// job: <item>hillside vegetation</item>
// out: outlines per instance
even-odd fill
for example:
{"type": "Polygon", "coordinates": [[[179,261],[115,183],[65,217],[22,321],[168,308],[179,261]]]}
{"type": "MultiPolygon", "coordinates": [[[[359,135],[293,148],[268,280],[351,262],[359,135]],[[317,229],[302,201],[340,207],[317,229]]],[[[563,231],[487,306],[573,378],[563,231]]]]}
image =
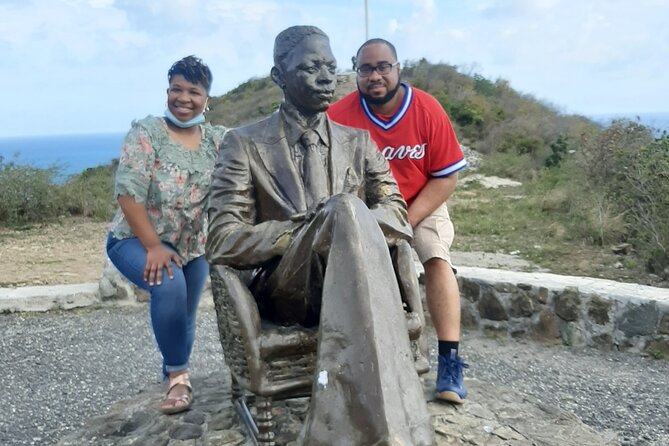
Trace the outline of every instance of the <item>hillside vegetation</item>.
{"type": "MultiPolygon", "coordinates": [[[[457,234],[454,250],[514,252],[558,273],[579,274],[665,285],[669,276],[669,138],[635,122],[619,121],[605,129],[582,116],[564,114],[554,106],[514,90],[507,81],[487,79],[475,73],[463,73],[453,66],[420,61],[404,63],[402,74],[403,80],[434,95],[448,113],[462,143],[482,157],[477,173],[515,179],[523,186],[486,189],[475,181],[463,181],[449,203],[457,234]]],[[[0,205],[0,225],[17,226],[48,221],[63,215],[81,215],[107,220],[115,206],[112,199],[113,166],[105,166],[88,170],[59,186],[53,182],[58,169],[38,169],[0,160],[0,187],[4,197],[0,205]]],[[[259,120],[278,108],[282,95],[269,77],[248,80],[224,95],[213,99],[208,119],[215,123],[233,127],[259,120]]],[[[339,97],[355,89],[355,75],[343,73],[337,93],[339,97]]],[[[460,174],[463,180],[472,173],[471,169],[460,174]]]]}

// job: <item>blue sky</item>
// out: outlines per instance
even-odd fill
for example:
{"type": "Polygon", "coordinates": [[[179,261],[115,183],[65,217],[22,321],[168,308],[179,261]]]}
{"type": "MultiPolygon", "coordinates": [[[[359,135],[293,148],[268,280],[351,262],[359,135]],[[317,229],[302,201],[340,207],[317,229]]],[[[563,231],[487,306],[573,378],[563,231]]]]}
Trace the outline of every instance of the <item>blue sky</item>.
{"type": "MultiPolygon", "coordinates": [[[[166,71],[173,62],[190,53],[199,56],[211,67],[214,75],[212,95],[220,95],[252,77],[266,76],[271,68],[273,39],[280,30],[295,24],[311,24],[321,27],[329,36],[340,67],[349,70],[351,57],[365,38],[364,0],[0,0],[0,83],[4,95],[0,114],[0,136],[110,132],[126,132],[132,119],[163,112],[165,105],[166,71]]],[[[397,45],[400,61],[421,59],[457,65],[463,72],[478,73],[492,79],[505,78],[514,88],[551,103],[566,113],[594,114],[611,113],[628,114],[669,111],[669,1],[657,0],[369,0],[369,37],[384,37],[397,45]]]]}

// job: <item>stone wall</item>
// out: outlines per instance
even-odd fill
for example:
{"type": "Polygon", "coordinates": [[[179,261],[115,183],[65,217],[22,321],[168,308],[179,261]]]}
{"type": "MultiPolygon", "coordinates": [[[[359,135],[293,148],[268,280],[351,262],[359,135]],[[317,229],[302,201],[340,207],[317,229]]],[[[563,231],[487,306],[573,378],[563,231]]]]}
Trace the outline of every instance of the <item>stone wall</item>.
{"type": "MultiPolygon", "coordinates": [[[[462,325],[465,329],[480,330],[489,335],[499,337],[525,337],[544,342],[554,342],[577,347],[587,346],[608,350],[633,350],[669,359],[669,289],[658,288],[599,279],[541,273],[528,273],[484,268],[458,267],[458,277],[462,298],[462,325]]],[[[115,300],[141,302],[148,300],[148,294],[127,282],[111,264],[107,263],[98,289],[103,302],[115,300]]],[[[206,286],[203,304],[211,303],[210,287],[206,286]]],[[[417,268],[422,275],[422,269],[418,263],[417,268]]]]}
{"type": "Polygon", "coordinates": [[[525,273],[465,267],[457,269],[462,298],[462,326],[467,329],[480,330],[491,335],[505,337],[529,337],[537,340],[562,343],[572,346],[589,346],[607,350],[634,350],[669,359],[669,290],[597,279],[539,273],[525,273]]]}

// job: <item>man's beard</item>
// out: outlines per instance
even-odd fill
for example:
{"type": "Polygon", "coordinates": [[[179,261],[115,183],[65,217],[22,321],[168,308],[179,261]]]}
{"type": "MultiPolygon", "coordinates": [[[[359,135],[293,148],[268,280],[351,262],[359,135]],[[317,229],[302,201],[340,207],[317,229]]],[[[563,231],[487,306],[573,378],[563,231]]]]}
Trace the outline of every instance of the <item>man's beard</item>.
{"type": "Polygon", "coordinates": [[[396,87],[388,92],[387,94],[382,97],[373,97],[360,91],[360,87],[358,83],[358,88],[360,95],[364,98],[367,103],[374,105],[383,105],[389,102],[395,96],[399,89],[401,85],[401,81],[399,78],[396,87]]]}

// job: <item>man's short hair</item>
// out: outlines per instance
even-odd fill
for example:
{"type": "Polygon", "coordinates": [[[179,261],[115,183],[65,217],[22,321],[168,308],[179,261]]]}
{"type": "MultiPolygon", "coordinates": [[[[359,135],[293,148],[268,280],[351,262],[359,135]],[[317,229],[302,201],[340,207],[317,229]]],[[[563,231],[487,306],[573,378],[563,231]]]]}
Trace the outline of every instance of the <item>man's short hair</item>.
{"type": "Polygon", "coordinates": [[[322,36],[329,41],[328,37],[320,28],[313,26],[294,26],[286,29],[277,35],[275,39],[273,56],[274,58],[274,66],[282,68],[285,57],[305,38],[314,35],[322,36]]]}
{"type": "Polygon", "coordinates": [[[360,52],[366,47],[375,44],[382,44],[386,46],[390,49],[392,54],[396,62],[398,59],[397,53],[393,44],[386,40],[381,38],[372,38],[363,43],[360,47],[356,53],[356,64],[359,57],[360,52]]]}

